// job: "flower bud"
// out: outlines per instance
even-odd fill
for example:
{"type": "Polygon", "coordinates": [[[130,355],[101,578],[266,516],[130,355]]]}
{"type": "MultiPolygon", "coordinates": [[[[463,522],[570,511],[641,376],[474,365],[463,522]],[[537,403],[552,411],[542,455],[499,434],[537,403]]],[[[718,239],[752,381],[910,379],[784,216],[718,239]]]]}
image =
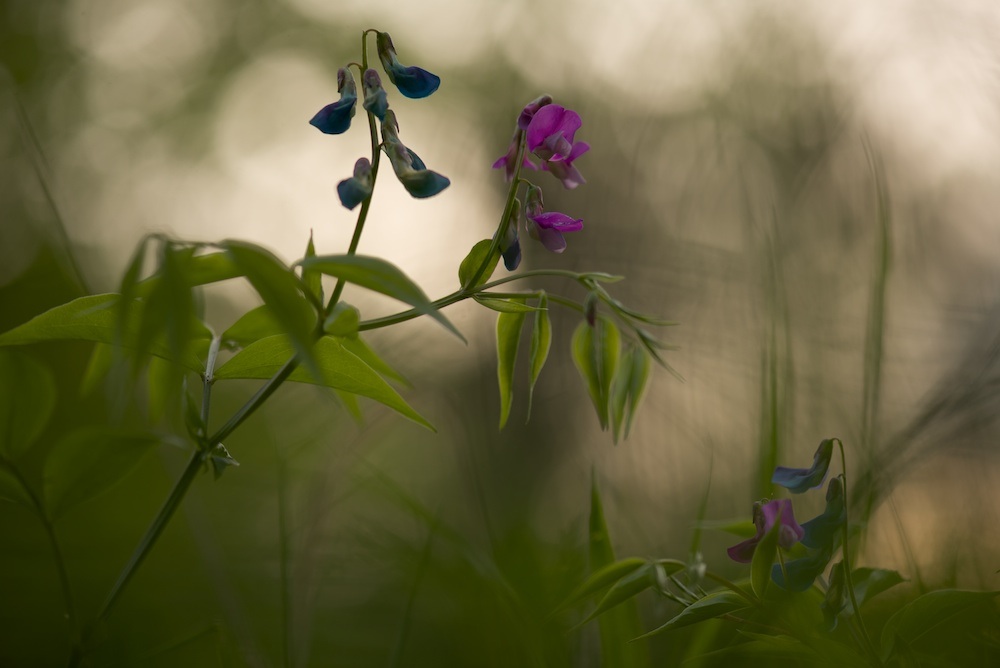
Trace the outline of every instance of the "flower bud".
{"type": "Polygon", "coordinates": [[[369,112],[375,115],[380,121],[384,119],[388,108],[387,95],[382,86],[380,78],[375,70],[369,68],[363,73],[362,80],[364,96],[363,107],[369,112]]]}

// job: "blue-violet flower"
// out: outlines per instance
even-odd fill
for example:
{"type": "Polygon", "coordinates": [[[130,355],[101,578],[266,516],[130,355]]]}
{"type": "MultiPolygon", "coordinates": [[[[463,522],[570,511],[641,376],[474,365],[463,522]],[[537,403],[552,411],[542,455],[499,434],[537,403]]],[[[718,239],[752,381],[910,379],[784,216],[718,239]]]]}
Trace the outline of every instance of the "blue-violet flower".
{"type": "Polygon", "coordinates": [[[385,114],[388,109],[387,94],[382,86],[380,78],[375,70],[369,68],[363,74],[362,81],[364,96],[363,107],[368,111],[375,115],[380,121],[384,120],[385,114]]]}
{"type": "Polygon", "coordinates": [[[776,468],[770,482],[783,486],[793,493],[802,493],[812,488],[820,487],[823,483],[828,470],[834,447],[834,439],[824,439],[815,452],[812,466],[808,469],[781,467],[776,468]]]}
{"type": "Polygon", "coordinates": [[[385,118],[381,125],[382,129],[383,147],[399,180],[409,193],[416,198],[427,198],[438,194],[450,185],[450,180],[439,173],[429,170],[417,154],[402,144],[398,137],[398,125],[394,113],[391,109],[386,111],[385,118]]]}
{"type": "Polygon", "coordinates": [[[308,122],[325,134],[340,134],[346,131],[349,127],[356,110],[357,93],[356,86],[353,76],[348,68],[339,68],[338,73],[338,91],[341,97],[338,101],[325,106],[318,113],[308,122]]]}
{"type": "Polygon", "coordinates": [[[371,195],[373,187],[371,175],[371,164],[367,158],[361,157],[355,164],[353,177],[340,181],[337,187],[338,195],[342,204],[348,209],[352,209],[371,195]]]}
{"type": "Polygon", "coordinates": [[[512,209],[508,220],[504,234],[501,238],[499,245],[506,269],[513,272],[519,265],[521,258],[521,252],[518,235],[518,228],[521,204],[519,200],[515,198],[512,205],[512,209]]]}
{"type": "Polygon", "coordinates": [[[376,41],[379,58],[389,79],[399,90],[402,95],[409,98],[425,98],[437,90],[440,84],[440,78],[432,73],[415,66],[406,67],[400,64],[392,40],[388,33],[378,32],[376,41]]]}

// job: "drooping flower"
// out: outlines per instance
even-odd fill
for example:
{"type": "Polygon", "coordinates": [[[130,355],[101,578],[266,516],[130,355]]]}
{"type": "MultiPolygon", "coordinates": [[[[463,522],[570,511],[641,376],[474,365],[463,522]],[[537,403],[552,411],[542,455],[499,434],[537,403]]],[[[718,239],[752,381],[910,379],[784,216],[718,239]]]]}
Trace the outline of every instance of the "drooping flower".
{"type": "Polygon", "coordinates": [[[549,104],[540,108],[533,114],[526,130],[527,149],[543,160],[558,161],[567,158],[572,151],[575,133],[582,125],[582,120],[577,113],[555,104],[549,104]]]}
{"type": "Polygon", "coordinates": [[[406,97],[415,99],[427,97],[437,90],[440,84],[440,78],[432,73],[415,66],[406,67],[400,64],[392,40],[388,33],[378,32],[376,41],[379,58],[390,81],[399,89],[400,93],[406,97]]]}
{"type": "Polygon", "coordinates": [[[325,106],[318,113],[308,122],[325,134],[340,134],[346,131],[349,127],[356,110],[357,93],[356,86],[353,76],[348,68],[339,68],[338,73],[338,91],[341,97],[338,101],[325,106]]]}
{"type": "Polygon", "coordinates": [[[532,119],[539,109],[552,103],[552,97],[548,95],[542,95],[528,103],[523,109],[519,116],[517,123],[518,129],[526,131],[532,119]]]}
{"type": "Polygon", "coordinates": [[[568,156],[559,161],[543,161],[541,167],[542,170],[551,172],[556,178],[560,180],[566,189],[573,189],[586,182],[582,175],[573,164],[575,160],[589,150],[590,146],[585,142],[575,142],[568,156]]]}
{"type": "MultiPolygon", "coordinates": [[[[494,162],[492,166],[493,169],[504,169],[505,173],[505,181],[512,182],[516,169],[516,158],[523,136],[523,131],[519,128],[515,130],[510,144],[506,153],[494,162]]],[[[526,155],[522,159],[522,166],[533,170],[537,170],[539,166],[535,165],[526,155]]]]}
{"type": "Polygon", "coordinates": [[[826,507],[823,513],[802,525],[803,532],[802,543],[810,550],[807,556],[785,563],[783,569],[781,564],[776,564],[772,569],[772,579],[781,587],[790,591],[804,591],[810,588],[817,577],[823,573],[841,542],[843,526],[846,521],[846,506],[842,476],[837,476],[828,483],[826,499],[826,507]]]}
{"type": "Polygon", "coordinates": [[[381,125],[382,129],[383,147],[399,180],[409,193],[416,198],[427,198],[438,194],[450,185],[450,180],[439,173],[429,170],[417,154],[402,144],[398,137],[398,125],[394,113],[391,109],[386,111],[385,117],[381,125]]]}
{"type": "Polygon", "coordinates": [[[524,210],[526,227],[530,237],[541,242],[547,250],[557,253],[562,253],[567,245],[563,233],[579,231],[583,228],[583,221],[559,212],[545,212],[544,208],[541,189],[533,184],[528,185],[524,210]]]}
{"type": "Polygon", "coordinates": [[[797,494],[822,485],[828,470],[834,447],[834,439],[824,439],[815,452],[812,466],[808,469],[781,467],[776,468],[770,482],[783,486],[791,492],[797,494]]]}
{"type": "Polygon", "coordinates": [[[795,520],[792,505],[789,499],[771,500],[766,503],[755,503],[753,507],[753,519],[756,529],[755,536],[727,549],[730,558],[741,563],[748,563],[752,561],[754,551],[760,542],[776,523],[780,521],[778,532],[778,544],[788,549],[802,538],[804,531],[795,520]]]}
{"type": "Polygon", "coordinates": [[[368,111],[375,115],[380,121],[384,120],[385,114],[388,109],[387,93],[382,86],[380,78],[375,70],[369,68],[363,73],[362,80],[364,96],[363,107],[368,111]]]}
{"type": "Polygon", "coordinates": [[[521,203],[516,197],[513,202],[512,209],[506,225],[506,229],[500,240],[499,245],[506,269],[513,272],[519,265],[521,258],[521,252],[518,235],[518,226],[520,215],[520,209],[521,203]]]}
{"type": "Polygon", "coordinates": [[[340,181],[337,187],[338,195],[342,204],[350,210],[366,199],[371,195],[373,186],[371,175],[371,165],[367,158],[361,157],[355,164],[353,177],[340,181]]]}

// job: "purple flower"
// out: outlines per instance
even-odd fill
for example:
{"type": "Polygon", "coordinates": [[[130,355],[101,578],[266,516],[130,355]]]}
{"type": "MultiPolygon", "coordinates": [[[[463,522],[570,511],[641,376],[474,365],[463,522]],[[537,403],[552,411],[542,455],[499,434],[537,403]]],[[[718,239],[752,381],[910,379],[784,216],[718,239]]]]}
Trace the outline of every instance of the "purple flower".
{"type": "Polygon", "coordinates": [[[590,146],[585,142],[576,142],[573,146],[568,156],[564,159],[560,161],[549,161],[547,160],[542,162],[541,169],[550,172],[563,183],[564,187],[568,189],[573,189],[586,182],[584,178],[572,163],[580,156],[589,150],[590,146]]]}
{"type": "Polygon", "coordinates": [[[563,235],[565,233],[578,231],[583,228],[583,221],[559,212],[544,212],[541,188],[529,183],[524,210],[526,220],[525,224],[530,237],[541,242],[547,250],[557,253],[562,253],[567,245],[563,235]]]}
{"type": "Polygon", "coordinates": [[[578,113],[555,104],[549,104],[540,108],[533,114],[526,130],[527,142],[527,149],[542,160],[557,161],[566,159],[572,152],[575,133],[583,124],[578,113]]]}
{"type": "MultiPolygon", "coordinates": [[[[506,154],[502,156],[493,163],[492,169],[505,169],[505,179],[508,183],[512,181],[516,170],[515,164],[517,155],[523,136],[523,131],[520,129],[516,129],[506,154]]],[[[522,166],[536,171],[539,167],[525,156],[522,158],[522,166]]]]}
{"type": "Polygon", "coordinates": [[[363,73],[362,80],[364,96],[363,107],[368,111],[376,116],[380,121],[384,120],[385,114],[388,109],[387,95],[382,86],[380,78],[375,70],[369,68],[363,73]]]}
{"type": "Polygon", "coordinates": [[[753,520],[756,527],[756,535],[749,539],[729,548],[727,552],[730,558],[741,563],[750,563],[757,545],[780,518],[778,544],[788,549],[802,538],[804,530],[795,520],[792,505],[789,499],[771,500],[765,504],[755,503],[753,507],[753,520]]]}
{"type": "Polygon", "coordinates": [[[824,439],[815,452],[812,466],[808,469],[797,468],[777,467],[770,482],[783,486],[793,493],[803,493],[809,489],[821,486],[828,470],[834,447],[834,439],[824,439]]]}
{"type": "Polygon", "coordinates": [[[377,48],[380,60],[389,79],[399,90],[402,95],[409,98],[425,98],[437,90],[440,84],[440,78],[432,73],[415,66],[406,67],[400,64],[389,33],[377,32],[377,48]]]}
{"type": "Polygon", "coordinates": [[[825,569],[841,541],[843,529],[847,518],[843,480],[841,476],[837,476],[828,483],[826,498],[826,507],[823,513],[803,524],[802,544],[809,549],[806,556],[786,563],[783,570],[779,563],[772,568],[772,579],[781,587],[790,591],[804,591],[810,588],[815,580],[825,569]]]}
{"type": "Polygon", "coordinates": [[[355,113],[355,107],[357,99],[356,85],[353,76],[348,68],[339,68],[338,73],[338,91],[341,96],[339,101],[326,105],[308,122],[325,134],[341,134],[347,130],[355,113]]]}
{"type": "Polygon", "coordinates": [[[371,195],[373,187],[371,176],[371,165],[367,158],[361,157],[355,164],[353,177],[340,181],[337,187],[338,195],[342,204],[348,209],[352,209],[371,195]]]}
{"type": "Polygon", "coordinates": [[[383,147],[399,180],[409,193],[416,198],[427,198],[438,194],[450,185],[450,180],[436,172],[429,170],[417,154],[402,144],[398,137],[398,126],[394,113],[391,109],[386,111],[385,118],[381,124],[382,128],[383,147]]]}
{"type": "Polygon", "coordinates": [[[529,103],[525,106],[519,116],[517,123],[518,130],[526,131],[532,119],[539,109],[552,103],[552,97],[548,95],[542,95],[529,103]]]}
{"type": "Polygon", "coordinates": [[[515,197],[513,204],[503,237],[501,237],[499,245],[506,269],[513,272],[519,265],[521,258],[521,252],[518,235],[518,226],[520,215],[521,202],[515,197]]]}

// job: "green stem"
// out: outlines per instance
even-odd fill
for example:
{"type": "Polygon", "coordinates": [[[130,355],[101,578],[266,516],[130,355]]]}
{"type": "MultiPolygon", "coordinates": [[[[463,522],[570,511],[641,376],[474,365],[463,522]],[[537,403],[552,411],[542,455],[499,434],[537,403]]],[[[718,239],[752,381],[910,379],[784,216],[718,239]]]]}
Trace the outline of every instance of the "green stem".
{"type": "Polygon", "coordinates": [[[854,618],[860,631],[865,648],[875,665],[881,666],[882,662],[873,644],[864,621],[861,610],[856,597],[851,571],[848,523],[848,495],[847,480],[846,457],[841,439],[836,439],[840,451],[842,466],[842,477],[843,487],[845,520],[842,527],[843,537],[843,544],[842,551],[845,580],[850,600],[855,614],[854,618]]]}
{"type": "Polygon", "coordinates": [[[262,386],[240,410],[236,413],[214,434],[208,440],[209,449],[224,440],[269,398],[297,367],[299,363],[297,357],[291,357],[279,371],[262,386]]]}
{"type": "Polygon", "coordinates": [[[503,237],[510,222],[510,218],[514,204],[516,193],[520,184],[520,175],[526,144],[525,133],[521,131],[519,145],[516,154],[515,172],[509,188],[505,205],[499,225],[494,235],[488,252],[472,277],[462,288],[462,292],[468,291],[477,284],[489,265],[492,258],[499,249],[500,242],[503,237]]]}

